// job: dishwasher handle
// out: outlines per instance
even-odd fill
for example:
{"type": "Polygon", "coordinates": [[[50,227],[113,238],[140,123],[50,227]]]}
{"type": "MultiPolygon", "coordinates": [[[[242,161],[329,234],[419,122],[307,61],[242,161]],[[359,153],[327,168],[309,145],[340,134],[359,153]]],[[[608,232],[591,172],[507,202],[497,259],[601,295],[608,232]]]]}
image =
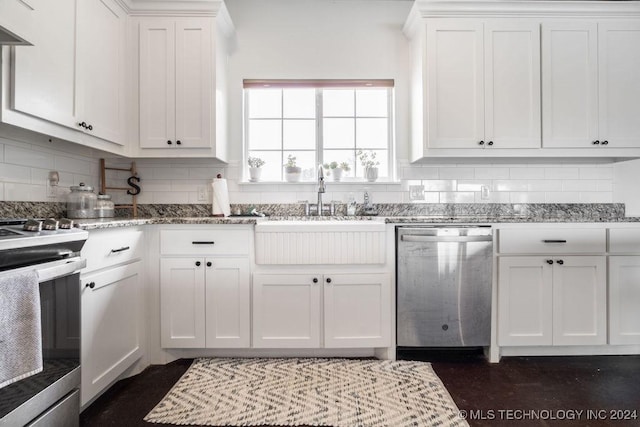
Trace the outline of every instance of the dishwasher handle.
{"type": "Polygon", "coordinates": [[[412,242],[491,242],[493,239],[491,235],[467,236],[436,236],[416,235],[412,235],[406,234],[401,236],[401,241],[412,242]]]}

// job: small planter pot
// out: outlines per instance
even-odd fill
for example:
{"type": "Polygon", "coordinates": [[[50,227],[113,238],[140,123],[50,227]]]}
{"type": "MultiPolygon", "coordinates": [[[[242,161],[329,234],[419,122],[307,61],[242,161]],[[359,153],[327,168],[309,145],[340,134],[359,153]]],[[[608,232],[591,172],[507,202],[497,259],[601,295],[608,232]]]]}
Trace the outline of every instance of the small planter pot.
{"type": "Polygon", "coordinates": [[[365,174],[365,179],[369,182],[374,182],[377,180],[378,176],[378,168],[376,167],[372,167],[370,168],[365,168],[364,172],[365,174]]]}
{"type": "Polygon", "coordinates": [[[343,174],[343,169],[341,168],[336,168],[332,170],[333,181],[340,182],[343,174]]]}
{"type": "Polygon", "coordinates": [[[289,167],[287,166],[283,169],[285,169],[285,180],[288,182],[300,182],[301,172],[302,171],[301,167],[289,167]]]}
{"type": "Polygon", "coordinates": [[[261,168],[249,168],[250,177],[249,180],[251,182],[257,182],[259,181],[261,176],[262,170],[261,168]]]}

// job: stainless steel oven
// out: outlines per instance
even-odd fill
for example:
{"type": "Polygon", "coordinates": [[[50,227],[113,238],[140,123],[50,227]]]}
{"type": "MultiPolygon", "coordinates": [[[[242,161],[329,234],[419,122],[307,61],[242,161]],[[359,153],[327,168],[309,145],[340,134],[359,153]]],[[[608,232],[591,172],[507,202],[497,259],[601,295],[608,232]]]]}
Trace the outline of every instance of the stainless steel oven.
{"type": "Polygon", "coordinates": [[[38,276],[40,301],[43,368],[41,372],[0,388],[0,426],[25,426],[70,427],[79,425],[80,349],[80,285],[79,272],[87,263],[79,256],[79,252],[87,237],[87,232],[76,229],[27,232],[18,226],[0,226],[0,276],[34,269],[38,276]]]}

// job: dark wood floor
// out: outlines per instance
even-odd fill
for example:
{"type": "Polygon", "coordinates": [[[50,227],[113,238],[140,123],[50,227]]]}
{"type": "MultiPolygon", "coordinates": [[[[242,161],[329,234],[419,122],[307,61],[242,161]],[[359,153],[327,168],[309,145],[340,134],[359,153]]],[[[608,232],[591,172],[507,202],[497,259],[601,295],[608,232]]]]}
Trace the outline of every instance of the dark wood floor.
{"type": "MultiPolygon", "coordinates": [[[[640,426],[640,356],[539,357],[517,357],[505,358],[498,364],[490,364],[478,357],[453,357],[433,356],[431,360],[434,368],[460,409],[479,419],[468,420],[471,426],[514,426],[518,427],[539,426],[640,426]],[[615,420],[611,417],[634,416],[632,411],[636,411],[637,419],[615,420]],[[572,420],[560,419],[569,417],[577,418],[572,420]]],[[[104,426],[153,426],[142,420],[189,367],[191,360],[179,360],[164,366],[151,366],[138,376],[120,381],[81,414],[81,426],[99,427],[104,426]]]]}

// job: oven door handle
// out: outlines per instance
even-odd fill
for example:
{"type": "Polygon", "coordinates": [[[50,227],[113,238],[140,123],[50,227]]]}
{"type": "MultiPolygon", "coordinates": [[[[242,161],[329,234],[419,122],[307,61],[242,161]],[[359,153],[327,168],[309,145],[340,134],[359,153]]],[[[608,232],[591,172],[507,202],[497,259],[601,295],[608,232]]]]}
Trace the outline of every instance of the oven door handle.
{"type": "Polygon", "coordinates": [[[40,283],[72,274],[86,267],[86,260],[79,257],[68,259],[55,265],[51,265],[40,269],[35,269],[38,275],[38,279],[40,283]]]}
{"type": "Polygon", "coordinates": [[[492,235],[465,236],[437,236],[415,235],[401,235],[401,241],[412,242],[475,242],[492,241],[492,235]]]}

